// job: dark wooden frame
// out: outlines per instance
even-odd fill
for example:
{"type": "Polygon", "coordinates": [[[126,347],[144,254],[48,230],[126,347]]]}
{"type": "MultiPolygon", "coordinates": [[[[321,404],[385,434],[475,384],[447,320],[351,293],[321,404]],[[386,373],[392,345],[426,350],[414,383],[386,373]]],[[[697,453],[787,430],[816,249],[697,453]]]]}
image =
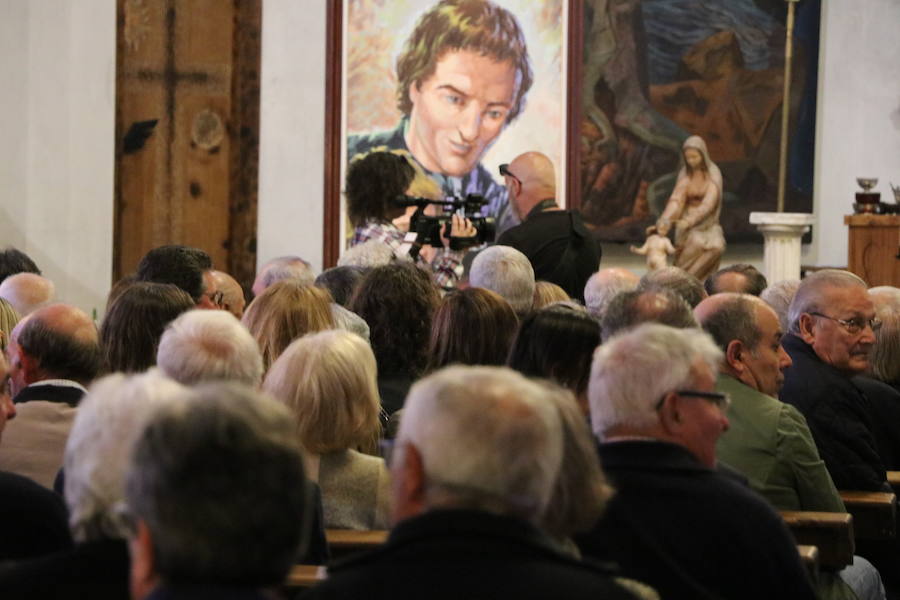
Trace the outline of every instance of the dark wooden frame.
{"type": "MultiPolygon", "coordinates": [[[[327,10],[325,122],[323,268],[328,268],[335,265],[340,254],[341,182],[341,139],[343,28],[343,0],[328,0],[327,10]]],[[[576,208],[580,205],[580,185],[577,168],[580,163],[580,145],[579,140],[582,109],[580,92],[583,48],[583,28],[584,0],[565,0],[568,12],[567,67],[567,87],[569,93],[566,99],[566,165],[565,182],[567,207],[576,208]]]]}

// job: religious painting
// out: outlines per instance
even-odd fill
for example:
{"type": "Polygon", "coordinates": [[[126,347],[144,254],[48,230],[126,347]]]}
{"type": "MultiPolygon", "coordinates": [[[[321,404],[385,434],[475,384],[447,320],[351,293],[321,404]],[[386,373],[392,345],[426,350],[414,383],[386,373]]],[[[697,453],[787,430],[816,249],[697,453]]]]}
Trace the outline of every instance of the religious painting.
{"type": "Polygon", "coordinates": [[[557,169],[558,187],[562,190],[566,171],[567,0],[389,0],[344,0],[342,8],[340,90],[340,181],[330,181],[330,188],[343,182],[348,162],[357,156],[379,149],[406,152],[413,162],[438,184],[443,197],[463,198],[469,194],[482,195],[488,203],[482,212],[502,222],[514,218],[507,206],[506,189],[497,167],[526,151],[539,151],[550,157],[557,169]]]}
{"type": "MultiPolygon", "coordinates": [[[[583,4],[579,159],[577,167],[578,205],[600,240],[621,242],[643,240],[646,228],[656,223],[673,191],[682,161],[681,145],[691,135],[700,136],[707,144],[709,156],[719,167],[724,184],[720,223],[729,242],[761,240],[748,221],[750,211],[776,211],[783,97],[787,3],[780,0],[587,0],[583,4]]],[[[812,199],[820,1],[806,0],[797,7],[790,93],[789,141],[785,201],[786,212],[812,212],[812,199]]]]}

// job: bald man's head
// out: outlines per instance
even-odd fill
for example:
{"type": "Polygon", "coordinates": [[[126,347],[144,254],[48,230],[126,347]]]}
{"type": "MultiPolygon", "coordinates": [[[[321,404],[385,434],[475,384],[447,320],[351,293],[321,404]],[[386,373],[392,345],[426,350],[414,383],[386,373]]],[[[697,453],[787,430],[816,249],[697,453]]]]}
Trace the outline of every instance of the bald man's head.
{"type": "Polygon", "coordinates": [[[54,285],[49,279],[37,274],[26,272],[17,274],[7,277],[0,285],[0,296],[8,301],[16,310],[20,316],[26,316],[41,307],[46,305],[52,301],[55,293],[54,285]]]}
{"type": "Polygon", "coordinates": [[[9,348],[10,365],[13,393],[17,394],[23,387],[38,381],[50,379],[67,379],[87,384],[98,375],[101,365],[101,355],[97,329],[88,315],[76,307],[64,304],[53,304],[37,310],[20,322],[12,332],[9,348]]]}
{"type": "Polygon", "coordinates": [[[226,272],[216,270],[212,270],[211,274],[215,283],[216,289],[223,293],[223,308],[234,315],[238,320],[242,317],[246,301],[243,290],[238,282],[226,272]]]}
{"type": "Polygon", "coordinates": [[[546,199],[556,199],[556,178],[555,169],[551,160],[544,154],[537,152],[527,152],[515,158],[507,167],[506,183],[510,191],[510,198],[513,207],[520,219],[524,219],[535,205],[546,199]]]}

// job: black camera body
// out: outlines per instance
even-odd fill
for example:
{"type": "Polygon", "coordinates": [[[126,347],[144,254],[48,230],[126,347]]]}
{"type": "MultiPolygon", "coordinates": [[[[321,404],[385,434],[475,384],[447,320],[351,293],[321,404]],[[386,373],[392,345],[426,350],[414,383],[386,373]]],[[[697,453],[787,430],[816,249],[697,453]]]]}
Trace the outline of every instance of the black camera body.
{"type": "Polygon", "coordinates": [[[488,203],[481,195],[469,194],[463,200],[452,196],[443,200],[435,200],[405,196],[399,196],[394,202],[403,207],[416,206],[417,210],[410,219],[409,231],[417,234],[415,246],[429,245],[438,248],[443,247],[442,234],[450,239],[450,250],[462,250],[494,241],[496,234],[495,218],[481,216],[480,209],[488,203]],[[453,214],[460,214],[470,221],[477,233],[470,237],[454,237],[450,236],[452,218],[453,214]],[[441,207],[445,213],[439,216],[426,216],[423,211],[429,204],[441,207]]]}

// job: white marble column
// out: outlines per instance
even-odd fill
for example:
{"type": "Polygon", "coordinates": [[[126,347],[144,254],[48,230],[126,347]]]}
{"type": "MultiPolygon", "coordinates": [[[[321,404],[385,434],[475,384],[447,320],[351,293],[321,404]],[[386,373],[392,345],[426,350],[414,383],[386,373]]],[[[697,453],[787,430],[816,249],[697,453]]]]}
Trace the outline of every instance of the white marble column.
{"type": "Polygon", "coordinates": [[[787,279],[799,279],[801,272],[801,238],[804,233],[808,232],[815,219],[813,214],[802,213],[751,212],[749,220],[763,234],[765,242],[764,249],[764,269],[766,278],[770,284],[787,279]]]}

